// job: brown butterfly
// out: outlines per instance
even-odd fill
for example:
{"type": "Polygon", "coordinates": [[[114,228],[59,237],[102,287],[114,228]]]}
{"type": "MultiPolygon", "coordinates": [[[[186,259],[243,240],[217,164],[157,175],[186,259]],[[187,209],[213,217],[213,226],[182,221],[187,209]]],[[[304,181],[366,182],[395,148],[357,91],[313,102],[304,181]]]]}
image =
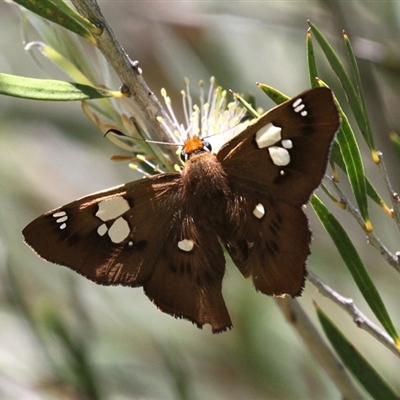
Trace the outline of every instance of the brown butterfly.
{"type": "Polygon", "coordinates": [[[340,125],[340,118],[330,90],[326,88],[310,89],[274,108],[253,122],[242,132],[224,145],[217,154],[213,154],[209,144],[197,137],[190,138],[183,146],[182,155],[185,165],[180,173],[164,173],[142,179],[84,197],[38,217],[23,230],[26,243],[44,259],[68,267],[99,284],[108,285],[143,286],[146,295],[163,311],[176,317],[188,319],[201,328],[205,324],[210,324],[213,332],[221,332],[233,326],[221,292],[222,282],[225,270],[224,247],[244,277],[252,277],[255,288],[265,294],[277,296],[287,294],[293,297],[301,294],[306,276],[305,264],[310,251],[311,233],[302,207],[320,183],[325,171],[332,141],[340,125]]]}

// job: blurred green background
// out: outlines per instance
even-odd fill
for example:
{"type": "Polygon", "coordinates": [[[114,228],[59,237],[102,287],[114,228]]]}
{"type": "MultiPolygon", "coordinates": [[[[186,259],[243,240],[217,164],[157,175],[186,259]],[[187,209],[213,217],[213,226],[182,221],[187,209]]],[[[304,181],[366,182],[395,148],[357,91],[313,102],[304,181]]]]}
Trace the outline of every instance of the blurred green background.
{"type": "MultiPolygon", "coordinates": [[[[38,102],[1,96],[0,104],[0,399],[83,399],[75,389],[86,379],[94,384],[92,395],[108,399],[338,399],[341,395],[309,354],[296,334],[285,321],[274,300],[255,292],[250,281],[245,281],[233,265],[228,265],[223,291],[234,325],[233,331],[213,336],[208,326],[201,331],[187,321],[177,320],[158,311],[140,289],[98,286],[67,269],[39,260],[22,241],[21,229],[33,219],[44,212],[89,193],[139,178],[123,163],[109,162],[109,156],[119,152],[82,113],[79,103],[38,102]]],[[[305,42],[308,18],[315,23],[343,55],[342,29],[346,30],[357,54],[378,149],[384,152],[394,187],[400,188],[399,165],[388,139],[389,129],[399,130],[400,88],[400,3],[393,1],[241,1],[237,2],[203,1],[116,2],[100,1],[100,6],[122,45],[133,60],[139,60],[145,80],[156,94],[165,86],[179,115],[184,76],[189,78],[194,98],[200,78],[207,81],[212,74],[224,88],[255,95],[259,106],[268,109],[273,105],[255,86],[256,80],[270,85],[289,95],[294,95],[308,87],[305,42]]],[[[400,390],[398,358],[353,324],[350,318],[308,284],[300,302],[318,326],[312,303],[315,299],[365,356],[395,389],[400,390]]],[[[362,311],[375,321],[329,238],[312,213],[308,211],[314,235],[309,267],[342,295],[353,298],[362,311]]],[[[348,214],[331,206],[353,240],[382,296],[395,324],[400,326],[398,306],[400,278],[365,241],[365,236],[348,214]]],[[[42,78],[46,77],[25,52],[21,37],[20,14],[16,6],[2,1],[0,5],[0,72],[42,78]]],[[[373,205],[370,213],[376,231],[391,251],[399,251],[399,237],[393,223],[373,205]]],[[[344,99],[338,83],[321,54],[319,66],[322,78],[344,99]]],[[[384,186],[362,143],[368,176],[383,194],[384,186]]]]}

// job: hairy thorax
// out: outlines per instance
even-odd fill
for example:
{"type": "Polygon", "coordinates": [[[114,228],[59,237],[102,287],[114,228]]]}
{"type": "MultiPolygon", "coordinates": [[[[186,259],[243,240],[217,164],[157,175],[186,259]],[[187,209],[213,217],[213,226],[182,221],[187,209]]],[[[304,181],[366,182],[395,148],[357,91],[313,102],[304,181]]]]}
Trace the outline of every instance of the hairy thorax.
{"type": "Polygon", "coordinates": [[[230,195],[230,191],[225,171],[215,155],[209,153],[204,152],[192,155],[186,164],[182,172],[182,181],[184,194],[191,197],[193,200],[193,194],[199,201],[203,201],[207,200],[213,203],[219,199],[226,197],[230,195]]]}

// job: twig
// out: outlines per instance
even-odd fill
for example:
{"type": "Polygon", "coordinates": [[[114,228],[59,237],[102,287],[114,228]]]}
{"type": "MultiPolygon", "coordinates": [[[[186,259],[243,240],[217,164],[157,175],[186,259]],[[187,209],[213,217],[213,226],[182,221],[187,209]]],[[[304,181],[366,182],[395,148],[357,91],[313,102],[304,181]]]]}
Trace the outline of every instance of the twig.
{"type": "Polygon", "coordinates": [[[357,208],[353,206],[337,184],[329,177],[325,176],[324,181],[329,183],[330,187],[332,187],[336,193],[342,203],[346,205],[346,210],[354,217],[363,230],[367,236],[368,242],[370,244],[377,249],[389,265],[390,265],[400,273],[400,260],[398,256],[391,253],[384,245],[375,233],[374,231],[368,232],[365,228],[364,221],[360,213],[357,208]]]}
{"type": "Polygon", "coordinates": [[[330,299],[344,310],[351,316],[358,327],[368,332],[378,341],[391,351],[397,356],[400,357],[400,349],[396,346],[394,341],[388,334],[373,323],[355,306],[353,300],[342,296],[327,285],[316,275],[312,271],[308,270],[308,274],[307,279],[318,289],[321,294],[330,299]]]}
{"type": "Polygon", "coordinates": [[[383,153],[379,151],[377,155],[380,161],[377,165],[380,173],[385,183],[387,190],[390,195],[391,201],[393,207],[393,211],[394,217],[396,221],[398,229],[400,230],[400,195],[394,191],[388,176],[385,163],[384,164],[383,153]]]}
{"type": "MultiPolygon", "coordinates": [[[[157,121],[157,117],[162,117],[166,125],[173,131],[175,128],[168,114],[162,106],[143,78],[141,68],[138,67],[139,62],[131,60],[117,40],[111,28],[102,13],[98,5],[96,0],[71,0],[71,1],[79,13],[96,25],[103,28],[102,35],[94,36],[98,48],[103,54],[122,82],[124,90],[128,91],[129,95],[143,114],[144,118],[150,126],[152,131],[150,139],[169,142],[170,140],[162,125],[157,121]]],[[[163,152],[174,151],[167,148],[163,152]]]]}
{"type": "Polygon", "coordinates": [[[276,298],[277,303],[287,320],[299,334],[307,348],[341,393],[343,399],[355,400],[363,398],[354,384],[342,363],[327,345],[296,299],[286,296],[285,298],[276,298]]]}

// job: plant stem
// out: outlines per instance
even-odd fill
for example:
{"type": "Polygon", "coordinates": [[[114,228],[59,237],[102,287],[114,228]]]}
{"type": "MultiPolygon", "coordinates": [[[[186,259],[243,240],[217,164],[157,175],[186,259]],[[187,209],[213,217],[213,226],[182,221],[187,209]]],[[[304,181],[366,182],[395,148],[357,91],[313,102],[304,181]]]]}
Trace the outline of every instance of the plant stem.
{"type": "Polygon", "coordinates": [[[287,296],[283,298],[276,298],[277,303],[287,320],[293,327],[301,337],[308,350],[314,358],[323,369],[335,385],[341,394],[343,399],[361,400],[363,398],[354,384],[346,369],[340,360],[332,351],[323,339],[318,331],[302,308],[297,300],[287,296]]]}
{"type": "Polygon", "coordinates": [[[400,357],[400,350],[396,345],[392,338],[383,330],[370,321],[354,304],[353,300],[342,296],[327,285],[316,275],[312,271],[308,270],[308,274],[307,279],[318,289],[321,294],[330,299],[348,313],[359,328],[363,329],[372,335],[376,340],[382,344],[398,357],[400,357]]]}
{"type": "Polygon", "coordinates": [[[155,139],[162,141],[168,142],[169,140],[161,124],[157,121],[157,117],[162,117],[167,125],[174,131],[173,124],[168,115],[160,103],[143,78],[141,69],[138,65],[138,61],[132,61],[117,40],[115,35],[101,11],[96,0],[72,0],[73,4],[79,13],[93,23],[103,28],[103,32],[95,38],[97,46],[121,80],[124,90],[128,90],[130,98],[134,100],[135,103],[144,115],[144,119],[149,123],[155,135],[155,139]]]}

